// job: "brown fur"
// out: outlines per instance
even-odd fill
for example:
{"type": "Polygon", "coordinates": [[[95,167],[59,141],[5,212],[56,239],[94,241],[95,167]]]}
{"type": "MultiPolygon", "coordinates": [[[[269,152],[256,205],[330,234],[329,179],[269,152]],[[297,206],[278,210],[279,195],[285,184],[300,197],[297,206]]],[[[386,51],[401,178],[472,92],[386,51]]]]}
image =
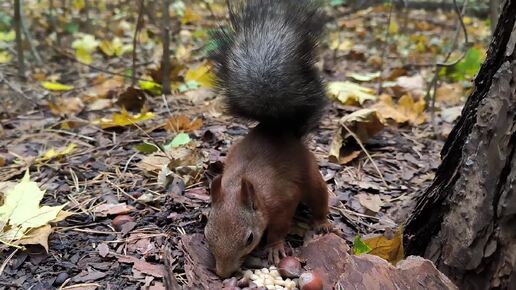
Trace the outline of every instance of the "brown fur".
{"type": "Polygon", "coordinates": [[[227,158],[223,175],[215,179],[212,185],[212,206],[205,232],[209,246],[216,260],[216,271],[219,276],[226,277],[239,268],[244,258],[257,246],[266,229],[267,231],[266,241],[271,253],[268,257],[277,264],[280,254],[284,253],[283,243],[288,231],[295,211],[300,202],[306,203],[312,210],[314,226],[318,229],[327,229],[329,225],[327,218],[328,210],[328,194],[326,184],[321,176],[314,156],[297,137],[270,133],[259,125],[255,128],[242,140],[231,148],[227,158]],[[251,232],[253,236],[252,243],[245,245],[251,232]]]}

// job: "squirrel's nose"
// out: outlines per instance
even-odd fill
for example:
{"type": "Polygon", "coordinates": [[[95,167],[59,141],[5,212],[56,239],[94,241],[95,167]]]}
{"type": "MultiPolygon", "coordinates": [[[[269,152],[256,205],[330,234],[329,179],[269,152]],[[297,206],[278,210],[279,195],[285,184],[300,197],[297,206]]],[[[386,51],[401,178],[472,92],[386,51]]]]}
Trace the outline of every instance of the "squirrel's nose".
{"type": "Polygon", "coordinates": [[[217,263],[216,268],[216,272],[218,276],[222,278],[226,278],[230,277],[233,272],[236,271],[236,270],[231,267],[227,267],[224,265],[219,264],[221,263],[217,263]]]}

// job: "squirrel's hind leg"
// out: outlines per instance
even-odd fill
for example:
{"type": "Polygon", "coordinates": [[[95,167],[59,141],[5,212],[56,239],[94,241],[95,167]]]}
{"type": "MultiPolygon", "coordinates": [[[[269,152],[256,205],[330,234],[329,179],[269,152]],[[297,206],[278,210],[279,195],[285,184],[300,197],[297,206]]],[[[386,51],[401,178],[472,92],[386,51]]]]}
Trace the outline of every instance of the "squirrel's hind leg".
{"type": "Polygon", "coordinates": [[[305,201],[306,205],[311,209],[312,213],[312,226],[314,230],[318,233],[329,233],[332,229],[332,224],[329,222],[328,217],[329,212],[328,199],[329,199],[327,186],[316,166],[313,171],[312,178],[310,181],[311,184],[307,187],[308,190],[306,194],[305,201]]]}

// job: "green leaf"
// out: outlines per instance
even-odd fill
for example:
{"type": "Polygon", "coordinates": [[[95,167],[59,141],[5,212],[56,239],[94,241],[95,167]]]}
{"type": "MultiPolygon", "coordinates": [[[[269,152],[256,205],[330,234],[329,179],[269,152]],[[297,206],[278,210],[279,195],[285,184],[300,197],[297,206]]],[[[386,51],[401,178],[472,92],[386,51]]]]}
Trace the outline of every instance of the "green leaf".
{"type": "Polygon", "coordinates": [[[140,88],[144,90],[149,92],[154,95],[161,95],[162,93],[162,86],[159,84],[152,81],[147,81],[141,80],[137,83],[139,83],[140,88]]]}
{"type": "Polygon", "coordinates": [[[70,34],[74,34],[79,31],[79,25],[80,24],[71,22],[72,23],[66,23],[64,26],[64,31],[70,34]]]}
{"type": "Polygon", "coordinates": [[[451,68],[447,69],[445,73],[454,81],[461,81],[470,79],[474,77],[478,72],[483,61],[485,57],[482,52],[478,49],[472,46],[466,53],[463,59],[451,68]]]}
{"type": "Polygon", "coordinates": [[[134,146],[134,149],[140,152],[148,154],[158,151],[159,148],[155,145],[150,143],[145,142],[134,146]]]}
{"type": "Polygon", "coordinates": [[[353,252],[355,255],[359,255],[368,253],[372,250],[368,245],[364,243],[358,235],[357,235],[354,240],[353,243],[353,252]]]}
{"type": "Polygon", "coordinates": [[[180,134],[176,135],[170,143],[164,146],[165,150],[167,150],[171,148],[175,148],[188,144],[191,140],[188,134],[184,133],[178,133],[180,134]]]}

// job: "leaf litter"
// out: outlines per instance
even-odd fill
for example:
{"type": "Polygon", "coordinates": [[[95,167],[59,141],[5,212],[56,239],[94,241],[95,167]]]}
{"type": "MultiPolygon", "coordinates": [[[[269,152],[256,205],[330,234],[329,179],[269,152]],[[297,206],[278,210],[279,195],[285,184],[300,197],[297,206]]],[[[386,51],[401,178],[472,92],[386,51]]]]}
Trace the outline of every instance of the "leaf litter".
{"type": "MultiPolygon", "coordinates": [[[[222,282],[201,264],[205,255],[202,234],[209,204],[208,181],[220,172],[228,147],[247,132],[249,124],[223,114],[220,100],[209,91],[213,84],[213,75],[200,47],[208,41],[208,30],[213,20],[210,16],[223,17],[226,8],[216,0],[209,9],[197,4],[187,8],[175,5],[172,12],[185,26],[178,26],[181,41],[170,43],[175,46],[170,76],[174,92],[172,96],[161,96],[161,73],[158,26],[147,20],[139,35],[137,85],[130,85],[128,60],[135,22],[120,15],[113,17],[117,12],[95,4],[100,22],[110,20],[111,28],[85,32],[71,20],[85,9],[82,1],[73,1],[70,15],[62,15],[59,21],[67,20],[64,37],[67,54],[79,62],[116,70],[118,75],[113,76],[64,59],[62,63],[51,62],[52,52],[42,55],[47,66],[27,76],[34,85],[8,80],[12,86],[23,86],[23,93],[35,99],[34,103],[24,103],[23,98],[7,99],[5,106],[20,114],[2,114],[0,147],[0,188],[20,182],[27,167],[32,171],[31,178],[46,189],[37,206],[61,207],[76,214],[58,222],[59,218],[26,232],[25,250],[13,255],[3,274],[19,288],[36,287],[44,288],[59,287],[69,278],[68,287],[84,285],[90,289],[145,286],[163,289],[163,250],[171,252],[167,272],[182,286],[195,279],[204,286],[222,282]],[[40,244],[49,251],[40,251],[33,244],[40,244]]],[[[337,30],[331,30],[326,41],[330,49],[323,51],[322,64],[330,85],[330,95],[336,100],[307,144],[319,160],[321,171],[331,191],[331,218],[339,237],[312,241],[319,253],[331,252],[330,248],[352,245],[357,235],[377,255],[393,262],[400,258],[401,235],[396,230],[406,218],[414,199],[430,182],[438,164],[443,138],[432,133],[424,101],[426,83],[433,74],[430,68],[411,66],[434,62],[443,45],[449,44],[447,25],[437,25],[431,12],[409,10],[407,26],[397,14],[388,28],[389,36],[383,66],[378,42],[384,39],[387,10],[381,5],[336,18],[337,30]],[[383,92],[377,93],[380,81],[383,92]]],[[[475,70],[484,50],[476,47],[459,66],[440,74],[447,81],[437,89],[437,128],[444,137],[455,118],[469,87],[466,81],[475,70]]],[[[307,211],[301,208],[287,240],[294,249],[301,249],[308,228],[307,211]]],[[[302,248],[308,264],[318,267],[332,258],[302,248]]],[[[26,12],[28,18],[45,23],[49,20],[39,12],[47,10],[44,3],[26,12]]],[[[13,63],[9,51],[0,49],[0,62],[13,63]]],[[[451,24],[454,14],[443,13],[439,21],[451,24]]],[[[477,43],[486,38],[478,28],[472,35],[477,43]]],[[[31,25],[31,32],[47,36],[44,28],[31,25]]],[[[14,249],[2,244],[0,252],[6,256],[14,249]]],[[[1,189],[0,205],[5,204],[7,190],[1,189]]],[[[0,93],[13,90],[0,81],[0,93]]],[[[6,66],[7,75],[17,75],[13,66],[6,66]]],[[[479,19],[471,19],[475,26],[483,27],[479,19]]],[[[0,29],[0,37],[8,37],[9,32],[0,29]]],[[[255,262],[264,261],[257,252],[255,262]]]]}

